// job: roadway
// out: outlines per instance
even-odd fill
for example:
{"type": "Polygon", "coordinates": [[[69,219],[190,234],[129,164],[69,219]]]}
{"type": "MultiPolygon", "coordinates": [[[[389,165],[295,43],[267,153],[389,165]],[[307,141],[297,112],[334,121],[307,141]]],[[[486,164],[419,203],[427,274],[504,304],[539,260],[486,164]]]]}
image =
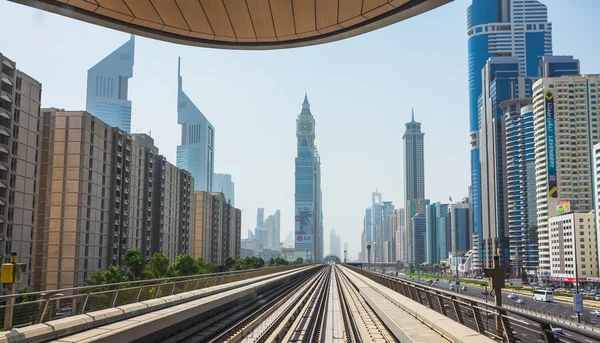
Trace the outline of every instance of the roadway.
{"type": "MultiPolygon", "coordinates": [[[[561,302],[543,302],[533,300],[533,295],[529,296],[522,294],[518,294],[516,299],[509,299],[508,297],[511,293],[510,289],[503,289],[502,293],[503,301],[502,299],[503,305],[509,305],[515,308],[531,312],[541,312],[542,315],[576,322],[576,319],[572,319],[571,316],[575,314],[572,304],[569,304],[561,302]],[[516,304],[518,298],[526,301],[524,305],[516,304]]],[[[481,293],[485,288],[475,285],[461,283],[460,287],[465,286],[467,287],[467,291],[460,291],[459,293],[480,298],[480,299],[493,301],[493,296],[489,295],[487,297],[481,293]]],[[[581,317],[582,322],[586,321],[596,323],[596,317],[590,317],[590,308],[584,307],[584,312],[582,312],[581,317]]],[[[440,282],[431,286],[449,291],[449,286],[455,282],[450,283],[440,279],[440,282]]]]}
{"type": "MultiPolygon", "coordinates": [[[[534,301],[532,296],[528,296],[517,294],[517,299],[508,299],[509,290],[505,289],[502,294],[503,298],[503,306],[508,305],[514,309],[522,310],[541,317],[546,316],[550,319],[576,322],[576,320],[569,317],[574,314],[571,304],[556,302],[546,302],[534,301]],[[520,305],[515,302],[520,298],[526,301],[525,305],[520,305]]],[[[539,332],[539,328],[532,322],[519,318],[508,316],[513,324],[513,329],[517,338],[522,342],[527,342],[542,341],[539,332]]],[[[489,295],[487,297],[481,293],[485,288],[476,285],[461,283],[460,289],[464,285],[468,289],[457,293],[483,300],[493,301],[493,297],[489,295]]],[[[567,341],[593,343],[595,342],[586,338],[565,330],[562,341],[567,341]]],[[[429,285],[430,286],[448,292],[451,285],[455,285],[455,281],[449,283],[447,279],[440,279],[437,284],[429,285]]],[[[490,313],[485,319],[484,324],[486,331],[495,332],[495,316],[490,313]]],[[[462,317],[466,326],[476,328],[475,320],[463,310],[462,317]]],[[[596,325],[599,322],[589,315],[589,309],[585,309],[581,316],[582,324],[585,320],[596,325]]],[[[448,316],[457,321],[456,315],[447,307],[448,316]]],[[[416,278],[411,279],[407,277],[405,280],[416,282],[416,278]]],[[[426,279],[421,279],[421,283],[425,284],[426,279]]]]}

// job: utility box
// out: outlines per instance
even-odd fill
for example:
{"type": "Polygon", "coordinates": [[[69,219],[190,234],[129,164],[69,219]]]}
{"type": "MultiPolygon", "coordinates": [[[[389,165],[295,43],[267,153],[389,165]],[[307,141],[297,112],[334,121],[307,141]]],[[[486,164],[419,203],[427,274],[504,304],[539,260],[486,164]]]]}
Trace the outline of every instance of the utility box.
{"type": "Polygon", "coordinates": [[[15,269],[15,264],[11,263],[6,263],[1,266],[0,279],[1,283],[14,283],[15,269]]]}

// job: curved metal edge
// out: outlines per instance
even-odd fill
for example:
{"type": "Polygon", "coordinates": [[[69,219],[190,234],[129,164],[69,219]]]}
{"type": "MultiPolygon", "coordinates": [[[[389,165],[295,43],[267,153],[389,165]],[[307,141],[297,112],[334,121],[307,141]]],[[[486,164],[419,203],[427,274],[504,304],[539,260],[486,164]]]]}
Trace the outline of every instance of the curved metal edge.
{"type": "Polygon", "coordinates": [[[237,50],[269,50],[295,48],[322,44],[346,39],[385,27],[429,11],[455,0],[413,0],[395,9],[347,28],[312,37],[278,42],[234,42],[218,41],[184,36],[140,26],[96,14],[74,6],[54,0],[9,0],[9,1],[93,24],[145,37],[178,44],[209,48],[237,50]]]}

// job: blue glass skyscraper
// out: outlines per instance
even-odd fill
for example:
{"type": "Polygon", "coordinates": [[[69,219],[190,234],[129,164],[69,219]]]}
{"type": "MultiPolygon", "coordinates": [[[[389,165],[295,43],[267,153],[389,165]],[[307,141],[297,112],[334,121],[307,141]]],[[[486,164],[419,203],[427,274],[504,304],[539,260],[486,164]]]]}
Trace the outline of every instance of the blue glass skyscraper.
{"type": "Polygon", "coordinates": [[[310,105],[305,94],[301,112],[298,117],[296,134],[297,138],[297,156],[295,160],[295,256],[318,261],[323,257],[323,231],[320,178],[320,158],[315,143],[315,121],[310,110],[310,105]]]}
{"type": "Polygon", "coordinates": [[[547,7],[536,0],[473,0],[467,11],[468,57],[469,87],[469,113],[471,144],[471,168],[473,231],[482,237],[482,187],[481,159],[479,131],[481,127],[479,114],[482,89],[482,70],[490,57],[497,56],[513,56],[517,58],[519,63],[519,77],[535,77],[538,73],[539,57],[552,54],[551,24],[547,20],[547,7]]]}
{"type": "Polygon", "coordinates": [[[130,39],[120,47],[88,70],[87,83],[86,111],[90,113],[111,126],[119,128],[129,133],[131,129],[132,102],[128,98],[128,80],[133,76],[134,54],[135,41],[133,34],[130,39]]]}
{"type": "Polygon", "coordinates": [[[177,155],[176,159],[177,167],[189,171],[194,178],[194,185],[195,191],[212,191],[212,181],[214,170],[214,152],[215,130],[212,125],[182,89],[182,79],[180,69],[180,57],[178,60],[178,104],[177,110],[178,114],[178,122],[181,126],[181,144],[177,148],[177,155]]]}

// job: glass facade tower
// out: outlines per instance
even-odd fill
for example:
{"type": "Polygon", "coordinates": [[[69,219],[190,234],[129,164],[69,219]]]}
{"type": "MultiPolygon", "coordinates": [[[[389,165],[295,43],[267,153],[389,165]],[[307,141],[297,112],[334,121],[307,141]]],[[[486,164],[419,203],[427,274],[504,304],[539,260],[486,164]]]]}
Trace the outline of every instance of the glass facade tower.
{"type": "Polygon", "coordinates": [[[315,143],[315,121],[310,110],[310,105],[305,94],[302,110],[297,120],[297,156],[295,160],[295,256],[315,261],[320,261],[323,257],[323,225],[320,178],[320,158],[315,143]]]}
{"type": "Polygon", "coordinates": [[[551,23],[548,22],[546,6],[536,0],[473,0],[467,11],[468,57],[469,89],[469,114],[471,145],[471,169],[473,230],[481,240],[482,224],[481,166],[480,139],[479,135],[480,123],[478,114],[480,107],[480,96],[482,92],[482,70],[490,57],[497,56],[515,56],[519,62],[519,77],[536,77],[538,73],[539,57],[552,54],[551,23]]]}
{"type": "Polygon", "coordinates": [[[128,98],[128,81],[133,76],[134,54],[135,40],[133,34],[128,41],[99,62],[88,71],[87,79],[86,104],[86,111],[98,118],[110,126],[119,128],[129,133],[131,132],[131,125],[132,103],[128,98]]]}
{"type": "Polygon", "coordinates": [[[214,153],[215,131],[213,126],[182,89],[182,79],[180,69],[180,57],[178,60],[178,122],[181,126],[181,144],[177,148],[177,167],[189,171],[194,178],[194,185],[195,191],[212,191],[212,181],[214,173],[214,153]]]}

